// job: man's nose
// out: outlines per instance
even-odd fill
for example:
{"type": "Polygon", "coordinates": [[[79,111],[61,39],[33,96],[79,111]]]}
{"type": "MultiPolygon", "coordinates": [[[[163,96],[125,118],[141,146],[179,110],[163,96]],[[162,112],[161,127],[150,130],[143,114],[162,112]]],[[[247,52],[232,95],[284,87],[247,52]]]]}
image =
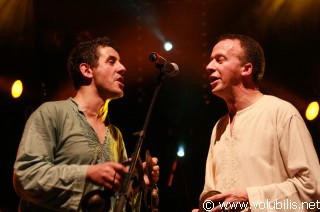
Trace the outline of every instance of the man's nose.
{"type": "Polygon", "coordinates": [[[215,67],[214,63],[215,63],[213,59],[212,61],[210,61],[206,67],[206,71],[209,73],[211,73],[215,71],[215,67]]]}
{"type": "Polygon", "coordinates": [[[126,72],[126,69],[124,65],[120,63],[119,71],[122,75],[123,74],[126,72]]]}

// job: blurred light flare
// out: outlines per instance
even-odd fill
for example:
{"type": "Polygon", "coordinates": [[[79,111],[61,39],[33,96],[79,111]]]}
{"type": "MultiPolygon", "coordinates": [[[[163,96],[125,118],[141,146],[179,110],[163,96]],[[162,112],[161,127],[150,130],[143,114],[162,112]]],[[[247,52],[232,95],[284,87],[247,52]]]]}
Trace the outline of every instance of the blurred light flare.
{"type": "Polygon", "coordinates": [[[173,46],[174,45],[170,42],[168,41],[166,42],[165,42],[163,46],[166,51],[168,51],[172,50],[173,46]]]}
{"type": "Polygon", "coordinates": [[[9,35],[13,32],[21,33],[24,29],[28,28],[32,25],[33,17],[33,0],[12,0],[8,1],[0,1],[0,30],[4,30],[1,32],[9,35]]]}
{"type": "Polygon", "coordinates": [[[182,157],[184,157],[185,153],[185,150],[183,146],[180,146],[178,147],[177,156],[182,157]]]}
{"type": "Polygon", "coordinates": [[[306,110],[305,115],[307,119],[307,120],[311,121],[315,119],[318,116],[319,112],[319,103],[316,101],[312,101],[314,102],[311,102],[308,106],[306,110]]]}
{"type": "Polygon", "coordinates": [[[12,87],[11,92],[13,98],[19,98],[21,95],[23,91],[23,85],[21,80],[17,80],[13,83],[12,87]]]}
{"type": "MultiPolygon", "coordinates": [[[[282,22],[290,20],[290,21],[294,20],[299,21],[305,17],[309,20],[314,17],[309,16],[311,10],[315,10],[319,12],[320,12],[320,1],[312,0],[275,0],[271,1],[261,1],[261,3],[259,7],[258,8],[257,13],[261,14],[262,12],[264,15],[265,21],[270,24],[270,19],[271,17],[275,18],[274,20],[278,22],[282,22]]],[[[320,20],[315,20],[318,21],[320,20]]]]}

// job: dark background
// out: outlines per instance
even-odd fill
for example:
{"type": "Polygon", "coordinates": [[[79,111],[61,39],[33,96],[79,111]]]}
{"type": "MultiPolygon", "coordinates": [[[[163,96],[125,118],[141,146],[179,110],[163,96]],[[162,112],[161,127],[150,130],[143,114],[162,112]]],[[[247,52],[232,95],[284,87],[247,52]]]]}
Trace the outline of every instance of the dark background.
{"type": "MultiPolygon", "coordinates": [[[[154,51],[178,64],[180,71],[179,75],[173,78],[166,78],[157,98],[141,151],[142,158],[146,149],[150,149],[152,155],[158,157],[161,170],[160,187],[160,211],[189,211],[198,204],[198,197],[203,188],[205,163],[212,128],[219,117],[227,112],[224,102],[211,94],[208,77],[205,71],[215,39],[220,34],[229,32],[247,34],[258,40],[264,48],[266,57],[266,72],[261,89],[264,93],[274,95],[289,101],[296,106],[303,116],[309,101],[320,100],[320,51],[320,1],[310,0],[160,0],[3,0],[0,5],[0,115],[1,119],[0,166],[0,211],[16,211],[18,200],[12,186],[12,167],[25,122],[32,111],[45,101],[68,98],[74,94],[66,69],[66,61],[68,53],[77,42],[99,36],[109,36],[117,42],[120,48],[121,61],[127,68],[125,79],[125,97],[110,103],[110,111],[111,121],[122,130],[129,155],[133,151],[137,138],[131,135],[141,129],[157,82],[158,71],[148,60],[148,55],[154,51]],[[10,87],[14,79],[21,79],[24,83],[24,93],[19,99],[12,99],[10,95],[10,87]],[[171,187],[167,185],[172,164],[177,159],[178,163],[171,187]],[[172,52],[165,52],[161,46],[166,39],[174,43],[172,52]],[[185,157],[176,159],[176,153],[179,145],[184,145],[186,153],[185,157]]],[[[318,153],[320,149],[320,122],[318,117],[315,121],[306,121],[318,153]]]]}

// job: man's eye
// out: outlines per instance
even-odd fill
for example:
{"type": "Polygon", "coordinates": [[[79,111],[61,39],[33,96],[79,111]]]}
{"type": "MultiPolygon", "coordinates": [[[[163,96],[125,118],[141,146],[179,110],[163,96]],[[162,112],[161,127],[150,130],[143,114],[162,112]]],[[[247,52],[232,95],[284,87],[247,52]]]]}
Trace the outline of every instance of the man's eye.
{"type": "Polygon", "coordinates": [[[217,60],[217,62],[221,64],[222,63],[225,61],[225,58],[221,57],[220,56],[217,60]]]}
{"type": "Polygon", "coordinates": [[[113,64],[117,61],[113,60],[108,60],[109,65],[110,64],[113,64]]]}

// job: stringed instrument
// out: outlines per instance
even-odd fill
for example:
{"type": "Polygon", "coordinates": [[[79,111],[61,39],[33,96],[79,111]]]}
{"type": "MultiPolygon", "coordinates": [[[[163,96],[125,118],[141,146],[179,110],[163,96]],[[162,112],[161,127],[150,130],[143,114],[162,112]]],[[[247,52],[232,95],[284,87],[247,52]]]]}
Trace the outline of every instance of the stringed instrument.
{"type": "MultiPolygon", "coordinates": [[[[158,212],[159,196],[159,190],[156,183],[155,182],[151,182],[151,185],[150,185],[146,188],[144,197],[145,203],[146,207],[147,205],[147,210],[153,212],[158,212]]],[[[153,167],[152,162],[152,158],[149,151],[147,149],[145,158],[146,158],[146,171],[149,178],[150,179],[152,179],[152,173],[153,167]]]]}
{"type": "MultiPolygon", "coordinates": [[[[153,183],[149,186],[146,185],[143,178],[144,174],[142,164],[140,157],[139,158],[139,163],[136,164],[136,168],[135,173],[132,177],[130,184],[130,188],[128,192],[127,196],[131,196],[128,194],[141,189],[144,193],[144,200],[149,212],[157,212],[156,208],[158,207],[158,192],[157,187],[155,183],[153,183]]],[[[89,192],[85,194],[81,201],[81,210],[84,212],[106,212],[110,210],[111,206],[111,197],[116,194],[110,189],[104,188],[103,190],[97,189],[89,192]]],[[[151,180],[151,174],[153,167],[152,158],[148,149],[146,152],[146,173],[151,180]]],[[[130,165],[131,161],[127,161],[123,163],[123,165],[128,166],[130,165]]]]}

